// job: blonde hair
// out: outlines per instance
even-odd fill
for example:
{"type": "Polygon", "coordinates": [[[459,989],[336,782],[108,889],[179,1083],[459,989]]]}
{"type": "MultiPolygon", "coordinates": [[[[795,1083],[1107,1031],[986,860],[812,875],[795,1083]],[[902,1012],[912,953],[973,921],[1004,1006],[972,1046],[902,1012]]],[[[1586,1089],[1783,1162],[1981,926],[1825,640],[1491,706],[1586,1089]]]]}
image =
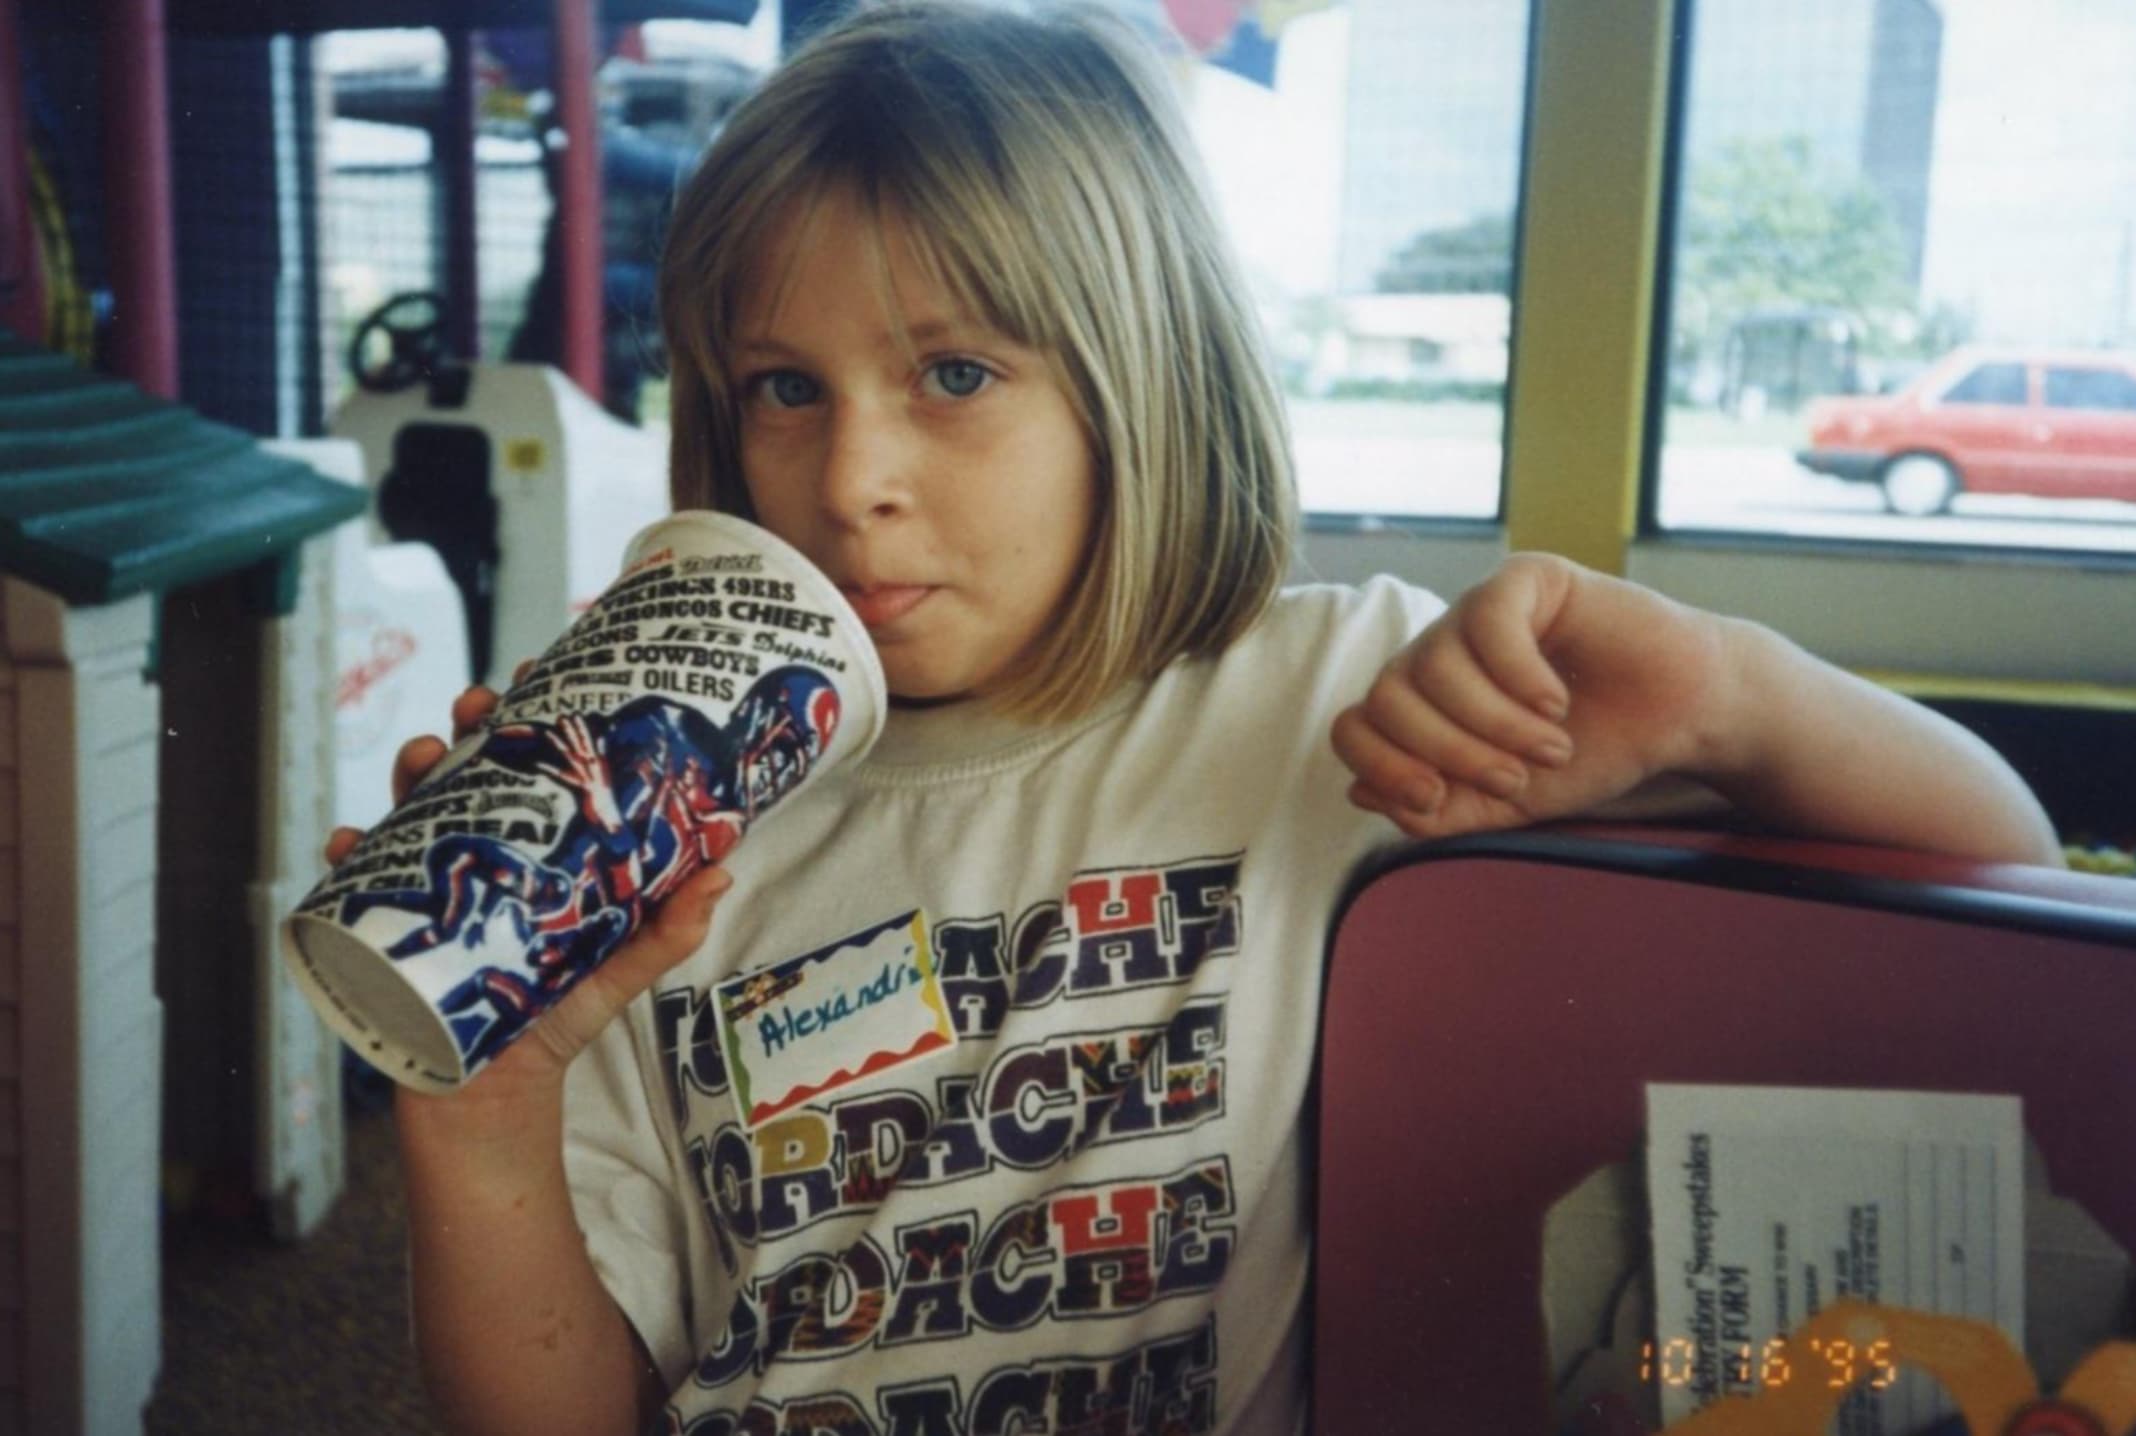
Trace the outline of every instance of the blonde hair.
{"type": "Polygon", "coordinates": [[[837,189],[853,195],[878,232],[891,212],[912,236],[923,267],[959,305],[1012,339],[1050,355],[1093,445],[1100,491],[1090,555],[1055,624],[989,695],[1004,710],[1036,718],[1071,716],[1182,656],[1219,652],[1256,621],[1283,578],[1297,520],[1287,425],[1254,310],[1212,211],[1170,82],[1155,55],[1122,21],[1088,9],[1029,12],[943,0],[897,0],[864,10],[809,41],[736,111],[678,200],[660,276],[660,305],[672,367],[672,492],[675,505],[753,514],[741,477],[736,386],[725,352],[761,249],[785,216],[837,189]]]}

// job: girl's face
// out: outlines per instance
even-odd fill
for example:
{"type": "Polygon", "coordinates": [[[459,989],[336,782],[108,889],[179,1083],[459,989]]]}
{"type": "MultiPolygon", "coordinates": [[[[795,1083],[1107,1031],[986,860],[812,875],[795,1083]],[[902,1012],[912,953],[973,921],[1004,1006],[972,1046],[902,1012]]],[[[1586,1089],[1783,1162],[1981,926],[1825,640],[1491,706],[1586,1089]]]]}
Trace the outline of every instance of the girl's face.
{"type": "Polygon", "coordinates": [[[732,369],[740,381],[743,479],[761,524],[805,553],[839,585],[868,629],[882,660],[891,694],[911,700],[946,700],[982,691],[1028,650],[1060,611],[1086,555],[1097,507],[1096,463],[1075,410],[1041,352],[1021,346],[957,309],[947,294],[927,281],[894,214],[881,222],[889,285],[887,304],[868,218],[850,195],[833,191],[809,214],[797,205],[767,243],[733,337],[732,369]]]}

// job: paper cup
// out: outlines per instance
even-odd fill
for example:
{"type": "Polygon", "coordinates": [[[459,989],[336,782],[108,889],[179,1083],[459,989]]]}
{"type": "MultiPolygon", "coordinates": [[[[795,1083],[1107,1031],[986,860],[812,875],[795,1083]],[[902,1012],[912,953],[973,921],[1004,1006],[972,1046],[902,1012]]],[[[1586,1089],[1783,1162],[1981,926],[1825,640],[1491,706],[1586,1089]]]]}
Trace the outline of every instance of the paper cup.
{"type": "Polygon", "coordinates": [[[508,692],[483,728],[454,747],[397,809],[380,822],[283,923],[281,949],[300,987],[327,1022],[363,1057],[396,1081],[433,1093],[458,1088],[641,926],[651,906],[726,853],[754,821],[826,772],[865,753],[880,732],[887,708],[883,673],[863,626],[834,586],[792,547],[756,526],[725,515],[687,512],[653,525],[632,540],[621,576],[508,692]]]}

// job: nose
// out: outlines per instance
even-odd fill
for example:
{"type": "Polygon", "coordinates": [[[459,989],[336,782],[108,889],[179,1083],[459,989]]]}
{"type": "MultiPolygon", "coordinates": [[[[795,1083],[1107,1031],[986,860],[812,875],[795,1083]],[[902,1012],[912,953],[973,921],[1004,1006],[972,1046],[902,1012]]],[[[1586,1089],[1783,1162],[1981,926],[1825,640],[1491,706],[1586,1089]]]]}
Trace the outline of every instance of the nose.
{"type": "Polygon", "coordinates": [[[886,406],[866,401],[835,402],[830,414],[819,478],[821,501],[826,511],[842,524],[855,527],[896,515],[911,504],[910,468],[914,445],[898,415],[886,406]]]}

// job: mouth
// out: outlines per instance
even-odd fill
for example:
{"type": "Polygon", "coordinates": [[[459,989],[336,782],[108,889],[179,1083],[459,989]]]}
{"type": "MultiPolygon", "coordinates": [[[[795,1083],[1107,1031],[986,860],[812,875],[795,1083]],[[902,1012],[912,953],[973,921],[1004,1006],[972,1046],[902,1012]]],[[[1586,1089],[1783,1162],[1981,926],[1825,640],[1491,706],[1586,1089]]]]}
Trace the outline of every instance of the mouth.
{"type": "Polygon", "coordinates": [[[933,592],[933,587],[922,585],[885,584],[863,587],[840,584],[840,589],[865,627],[871,631],[887,626],[911,611],[933,592]]]}

